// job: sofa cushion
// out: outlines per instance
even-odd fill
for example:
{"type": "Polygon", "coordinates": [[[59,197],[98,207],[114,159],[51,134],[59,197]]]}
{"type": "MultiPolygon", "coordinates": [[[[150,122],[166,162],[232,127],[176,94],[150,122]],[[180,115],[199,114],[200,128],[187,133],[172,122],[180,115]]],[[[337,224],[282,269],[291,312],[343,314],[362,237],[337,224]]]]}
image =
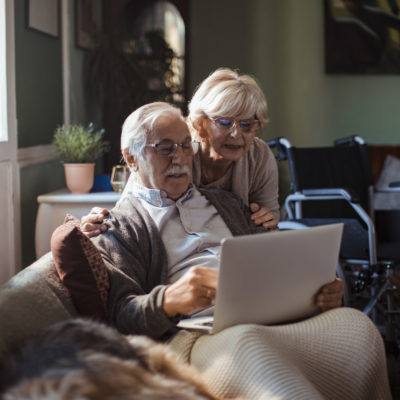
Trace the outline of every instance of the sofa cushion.
{"type": "Polygon", "coordinates": [[[53,256],[56,269],[61,280],[68,289],[71,295],[72,300],[79,314],[100,320],[107,320],[107,307],[109,283],[108,275],[106,267],[99,252],[90,239],[83,234],[79,227],[79,220],[67,214],[65,222],[54,231],[51,240],[51,249],[53,256]]]}

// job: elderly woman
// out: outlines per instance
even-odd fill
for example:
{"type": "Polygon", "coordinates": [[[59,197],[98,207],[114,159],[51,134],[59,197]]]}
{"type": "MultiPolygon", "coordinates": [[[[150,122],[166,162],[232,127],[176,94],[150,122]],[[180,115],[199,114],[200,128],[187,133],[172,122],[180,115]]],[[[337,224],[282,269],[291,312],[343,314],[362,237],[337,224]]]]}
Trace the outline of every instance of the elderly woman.
{"type": "Polygon", "coordinates": [[[252,204],[253,212],[256,206],[264,206],[257,215],[268,215],[265,222],[264,227],[272,227],[276,224],[279,217],[278,188],[278,174],[276,162],[274,156],[266,143],[255,136],[257,131],[264,128],[267,122],[267,106],[265,98],[260,88],[254,79],[247,75],[240,75],[236,72],[226,68],[217,70],[202,82],[196,91],[189,105],[189,114],[188,121],[192,130],[193,139],[201,141],[201,148],[195,158],[193,180],[196,185],[202,187],[218,187],[235,193],[247,204],[252,204]]]}
{"type": "MultiPolygon", "coordinates": [[[[263,129],[267,122],[267,103],[262,91],[255,80],[248,75],[240,75],[229,68],[222,68],[215,71],[199,85],[189,105],[188,121],[191,128],[193,139],[201,142],[200,150],[196,155],[194,160],[193,179],[196,186],[209,188],[214,187],[234,192],[249,206],[253,213],[252,218],[256,224],[262,224],[266,229],[275,230],[279,219],[278,186],[278,169],[273,153],[265,142],[255,136],[258,131],[263,129]]],[[[82,218],[82,230],[89,236],[95,236],[108,228],[104,224],[99,226],[108,210],[93,207],[91,214],[82,218]]],[[[129,194],[131,185],[136,177],[132,174],[122,196],[129,194]]]]}

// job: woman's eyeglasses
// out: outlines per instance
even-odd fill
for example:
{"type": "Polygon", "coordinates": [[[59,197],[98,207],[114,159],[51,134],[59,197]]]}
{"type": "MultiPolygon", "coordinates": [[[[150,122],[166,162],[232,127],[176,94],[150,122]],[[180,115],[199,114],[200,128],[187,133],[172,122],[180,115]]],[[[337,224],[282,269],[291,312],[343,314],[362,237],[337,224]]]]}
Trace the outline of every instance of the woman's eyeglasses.
{"type": "Polygon", "coordinates": [[[181,143],[162,142],[154,144],[150,144],[143,146],[146,148],[151,147],[155,149],[158,155],[163,156],[173,156],[176,152],[179,146],[185,155],[189,155],[193,154],[197,152],[199,148],[200,142],[194,141],[189,142],[181,143]]]}
{"type": "Polygon", "coordinates": [[[228,133],[232,133],[235,128],[241,132],[247,134],[253,133],[259,126],[259,120],[238,120],[231,118],[221,118],[223,117],[213,118],[209,117],[210,120],[214,122],[219,129],[224,130],[228,133]]]}

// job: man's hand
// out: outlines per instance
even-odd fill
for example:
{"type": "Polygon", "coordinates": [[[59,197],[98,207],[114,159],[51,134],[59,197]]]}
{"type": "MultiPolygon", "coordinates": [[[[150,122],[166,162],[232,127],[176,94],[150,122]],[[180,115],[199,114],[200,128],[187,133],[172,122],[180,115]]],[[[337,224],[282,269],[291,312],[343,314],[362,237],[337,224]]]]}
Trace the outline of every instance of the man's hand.
{"type": "Polygon", "coordinates": [[[108,214],[108,210],[104,208],[97,207],[93,207],[88,215],[81,217],[80,229],[86,236],[91,237],[97,236],[101,233],[104,232],[108,229],[107,225],[102,223],[104,220],[104,216],[108,214]]]}
{"type": "Polygon", "coordinates": [[[334,281],[330,283],[323,286],[319,292],[316,297],[316,305],[323,311],[325,311],[342,306],[342,302],[344,287],[342,280],[340,278],[336,277],[334,281]]]}
{"type": "Polygon", "coordinates": [[[260,207],[257,203],[250,203],[250,209],[252,213],[251,219],[253,220],[256,225],[261,225],[265,228],[267,228],[271,231],[278,231],[278,224],[279,220],[275,218],[269,208],[264,206],[260,207]]]}
{"type": "Polygon", "coordinates": [[[178,314],[187,314],[197,309],[209,307],[212,303],[215,296],[218,278],[218,273],[216,270],[206,267],[193,267],[178,280],[167,288],[164,294],[163,303],[163,307],[166,314],[170,317],[172,317],[178,314]]]}

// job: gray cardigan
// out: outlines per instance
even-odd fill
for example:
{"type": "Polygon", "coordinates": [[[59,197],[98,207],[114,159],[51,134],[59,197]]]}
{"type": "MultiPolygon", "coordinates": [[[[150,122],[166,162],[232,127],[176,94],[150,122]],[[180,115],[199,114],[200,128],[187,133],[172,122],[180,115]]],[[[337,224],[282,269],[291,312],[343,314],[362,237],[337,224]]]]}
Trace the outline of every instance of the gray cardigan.
{"type": "MultiPolygon", "coordinates": [[[[123,199],[112,209],[106,222],[109,227],[108,231],[92,239],[100,251],[109,270],[110,283],[109,304],[110,323],[118,328],[121,333],[142,334],[155,338],[159,338],[175,327],[180,317],[169,318],[165,313],[162,307],[163,296],[166,288],[168,269],[166,251],[159,232],[148,212],[143,208],[139,200],[132,196],[128,196],[123,199]]],[[[250,211],[236,195],[219,189],[199,189],[216,208],[234,236],[261,232],[265,232],[264,228],[256,226],[250,219],[250,211]]]]}

